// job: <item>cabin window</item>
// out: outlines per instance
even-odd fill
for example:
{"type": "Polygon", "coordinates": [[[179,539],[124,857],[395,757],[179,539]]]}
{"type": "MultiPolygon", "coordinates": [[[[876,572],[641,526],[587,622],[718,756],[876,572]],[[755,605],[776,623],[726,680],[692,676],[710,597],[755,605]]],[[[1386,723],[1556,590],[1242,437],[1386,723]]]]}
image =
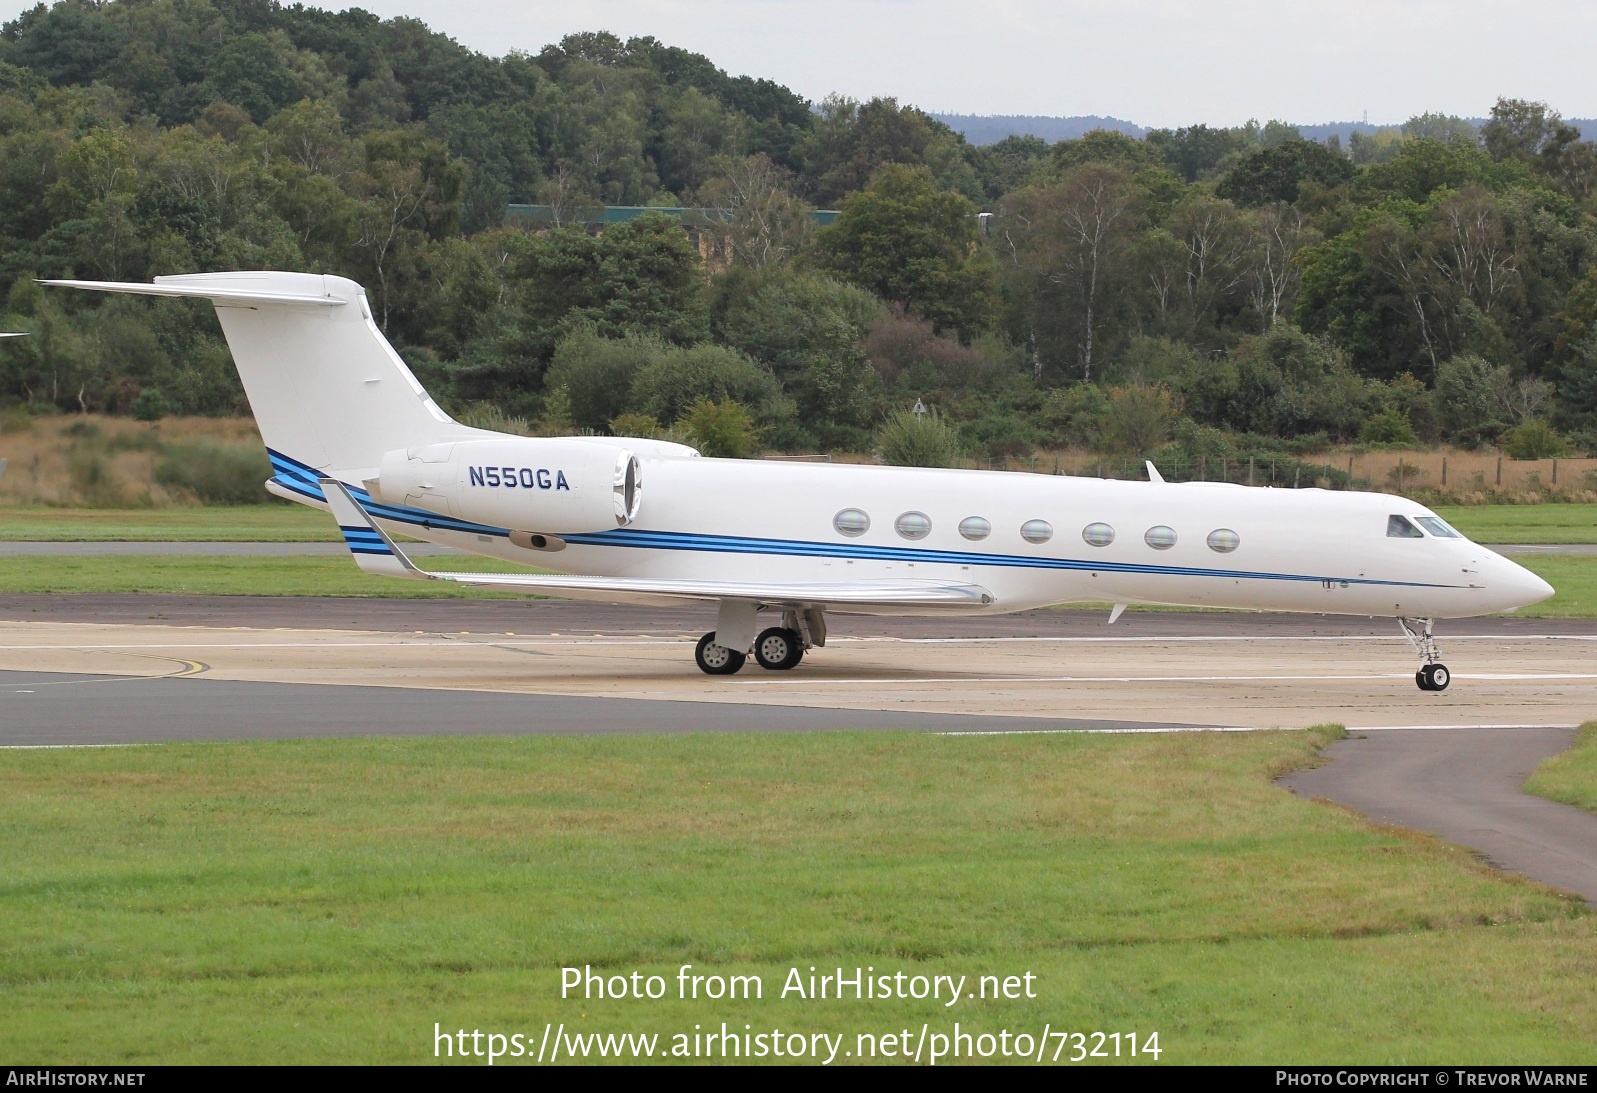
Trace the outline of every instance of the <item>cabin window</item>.
{"type": "Polygon", "coordinates": [[[1054,530],[1051,524],[1045,520],[1035,519],[1024,523],[1021,528],[1021,536],[1028,542],[1035,544],[1045,543],[1052,538],[1054,530]]]}
{"type": "Polygon", "coordinates": [[[900,536],[909,540],[917,540],[924,539],[930,533],[932,525],[928,516],[921,512],[911,511],[900,515],[895,522],[895,529],[900,536]]]}
{"type": "Polygon", "coordinates": [[[1112,526],[1102,522],[1095,522],[1088,525],[1083,529],[1082,536],[1085,542],[1095,547],[1104,547],[1112,544],[1115,538],[1115,531],[1112,526]]]}
{"type": "Polygon", "coordinates": [[[1176,532],[1168,526],[1160,525],[1148,529],[1144,536],[1146,544],[1155,549],[1162,550],[1169,549],[1175,545],[1177,540],[1176,532]]]}
{"type": "Polygon", "coordinates": [[[849,508],[840,511],[834,518],[834,528],[841,534],[848,537],[858,537],[868,532],[871,522],[869,516],[864,512],[856,508],[849,508]]]}
{"type": "Polygon", "coordinates": [[[1442,538],[1462,538],[1464,537],[1440,518],[1432,516],[1420,516],[1415,518],[1416,522],[1433,535],[1442,538]]]}
{"type": "Polygon", "coordinates": [[[1216,529],[1207,536],[1207,544],[1211,550],[1221,553],[1229,553],[1235,551],[1240,544],[1240,537],[1235,531],[1228,529],[1216,529]]]}
{"type": "Polygon", "coordinates": [[[1424,537],[1424,533],[1406,518],[1400,515],[1389,515],[1387,527],[1387,537],[1418,539],[1424,537]]]}
{"type": "Polygon", "coordinates": [[[987,519],[977,516],[970,516],[961,521],[959,525],[959,532],[967,540],[977,541],[985,539],[991,533],[991,524],[987,519]]]}

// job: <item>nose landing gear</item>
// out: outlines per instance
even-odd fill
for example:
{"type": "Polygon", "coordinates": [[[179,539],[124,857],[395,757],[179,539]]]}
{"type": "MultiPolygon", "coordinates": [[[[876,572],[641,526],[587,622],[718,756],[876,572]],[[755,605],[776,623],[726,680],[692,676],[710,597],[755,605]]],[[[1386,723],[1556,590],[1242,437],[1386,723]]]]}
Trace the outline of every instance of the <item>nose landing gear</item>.
{"type": "Polygon", "coordinates": [[[1405,635],[1420,656],[1425,662],[1416,674],[1416,683],[1422,691],[1440,692],[1447,688],[1450,681],[1450,670],[1440,662],[1440,655],[1432,634],[1433,623],[1431,619],[1413,619],[1400,617],[1398,621],[1405,635]]]}
{"type": "Polygon", "coordinates": [[[1416,681],[1420,689],[1430,691],[1441,691],[1446,689],[1450,680],[1450,673],[1444,664],[1426,664],[1416,674],[1416,681]]]}

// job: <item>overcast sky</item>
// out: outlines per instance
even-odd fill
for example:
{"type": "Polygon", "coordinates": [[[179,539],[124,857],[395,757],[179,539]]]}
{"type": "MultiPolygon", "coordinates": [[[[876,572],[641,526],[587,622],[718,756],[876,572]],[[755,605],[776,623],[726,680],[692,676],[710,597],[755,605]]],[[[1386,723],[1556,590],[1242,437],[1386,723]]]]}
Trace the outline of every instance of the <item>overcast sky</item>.
{"type": "MultiPolygon", "coordinates": [[[[1187,3],[1164,0],[606,0],[367,0],[362,6],[384,17],[411,15],[475,49],[497,55],[513,49],[532,52],[572,31],[606,29],[623,37],[646,35],[702,53],[730,72],[772,78],[815,100],[834,90],[859,98],[888,94],[931,111],[990,114],[1111,115],[1146,125],[1238,124],[1252,117],[1307,123],[1353,120],[1398,121],[1425,111],[1484,116],[1498,95],[1545,100],[1568,117],[1597,117],[1597,4],[1575,0],[1211,0],[1187,3]]],[[[10,19],[31,3],[0,0],[0,16],[10,19]]]]}

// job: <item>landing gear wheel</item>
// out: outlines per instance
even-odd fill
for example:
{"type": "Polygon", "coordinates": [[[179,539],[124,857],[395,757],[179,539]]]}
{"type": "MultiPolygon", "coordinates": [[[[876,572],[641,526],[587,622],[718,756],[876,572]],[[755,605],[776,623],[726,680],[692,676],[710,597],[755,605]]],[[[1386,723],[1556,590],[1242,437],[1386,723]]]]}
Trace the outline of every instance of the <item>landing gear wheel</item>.
{"type": "Polygon", "coordinates": [[[1416,675],[1416,681],[1421,690],[1438,692],[1443,691],[1448,687],[1450,680],[1450,673],[1446,666],[1439,663],[1431,663],[1422,667],[1416,675]]]}
{"type": "Polygon", "coordinates": [[[772,627],[762,632],[757,638],[754,645],[754,655],[757,662],[762,668],[769,670],[788,670],[797,666],[803,658],[804,650],[801,637],[797,631],[780,627],[772,627]]]}
{"type": "Polygon", "coordinates": [[[705,633],[696,645],[695,659],[698,666],[704,673],[712,675],[731,675],[739,671],[744,665],[747,655],[741,652],[737,652],[715,643],[716,632],[705,633]]]}

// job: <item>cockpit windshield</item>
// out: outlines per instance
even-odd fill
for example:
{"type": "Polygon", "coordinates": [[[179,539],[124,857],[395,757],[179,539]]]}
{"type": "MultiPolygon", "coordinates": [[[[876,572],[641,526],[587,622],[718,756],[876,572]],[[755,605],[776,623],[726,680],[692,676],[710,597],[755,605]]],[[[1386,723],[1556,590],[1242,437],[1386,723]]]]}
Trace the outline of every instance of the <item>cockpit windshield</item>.
{"type": "Polygon", "coordinates": [[[1387,527],[1387,536],[1398,538],[1412,538],[1417,539],[1424,538],[1424,533],[1404,516],[1394,514],[1389,516],[1387,527]]]}
{"type": "Polygon", "coordinates": [[[1414,518],[1426,531],[1437,537],[1444,538],[1462,538],[1464,537],[1439,517],[1432,516],[1420,516],[1414,518]]]}

